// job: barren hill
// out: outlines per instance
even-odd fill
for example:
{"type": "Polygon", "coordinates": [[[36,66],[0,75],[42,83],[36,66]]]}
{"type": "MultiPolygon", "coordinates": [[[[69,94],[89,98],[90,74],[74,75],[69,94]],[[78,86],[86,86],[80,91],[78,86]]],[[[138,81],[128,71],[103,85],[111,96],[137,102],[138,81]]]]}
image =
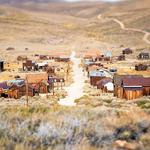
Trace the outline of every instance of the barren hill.
{"type": "MultiPolygon", "coordinates": [[[[32,2],[28,3],[25,1],[19,2],[15,0],[14,3],[6,3],[11,1],[6,1],[5,0],[5,4],[1,4],[0,9],[0,50],[5,50],[9,46],[14,46],[18,51],[16,52],[21,52],[25,47],[29,47],[30,51],[28,53],[33,53],[39,50],[40,52],[47,53],[46,49],[47,50],[56,49],[67,49],[83,50],[87,48],[99,49],[104,50],[109,49],[116,53],[120,50],[120,45],[124,45],[126,47],[131,47],[135,50],[138,49],[149,48],[149,44],[143,41],[144,33],[130,30],[122,30],[120,26],[117,22],[113,21],[113,19],[117,19],[123,23],[126,28],[134,28],[150,32],[149,19],[150,9],[149,0],[144,0],[141,2],[140,0],[136,0],[118,3],[91,2],[91,3],[80,2],[76,3],[67,3],[63,2],[59,3],[53,3],[46,0],[42,3],[38,3],[33,0],[32,2]],[[98,19],[98,15],[102,15],[100,19],[98,19]]],[[[1,0],[0,3],[4,2],[1,0]]],[[[149,38],[147,36],[147,41],[149,38]]],[[[37,2],[41,2],[40,0],[37,2]]]]}

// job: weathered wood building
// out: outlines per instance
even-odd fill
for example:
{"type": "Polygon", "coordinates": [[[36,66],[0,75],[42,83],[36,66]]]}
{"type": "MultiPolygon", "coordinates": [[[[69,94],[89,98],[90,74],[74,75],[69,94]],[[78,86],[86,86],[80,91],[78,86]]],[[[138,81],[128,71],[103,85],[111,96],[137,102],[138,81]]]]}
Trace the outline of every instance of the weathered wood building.
{"type": "Polygon", "coordinates": [[[28,90],[27,92],[26,86],[25,84],[19,85],[14,85],[16,84],[12,85],[9,89],[8,93],[8,97],[11,98],[17,99],[21,98],[21,97],[26,95],[26,93],[28,93],[28,96],[33,97],[35,94],[35,90],[33,86],[29,85],[28,86],[28,90]]]}
{"type": "Polygon", "coordinates": [[[122,53],[123,54],[127,54],[128,55],[133,53],[133,51],[129,48],[127,48],[123,50],[122,53]]]}
{"type": "Polygon", "coordinates": [[[148,68],[148,66],[143,64],[137,64],[139,65],[135,65],[135,70],[138,71],[146,71],[148,68]]]}
{"type": "Polygon", "coordinates": [[[93,86],[97,86],[97,82],[104,78],[105,78],[105,74],[103,70],[98,70],[94,71],[91,71],[89,74],[90,80],[90,84],[93,86]]]}
{"type": "Polygon", "coordinates": [[[114,87],[113,86],[112,79],[108,77],[106,77],[97,82],[97,89],[101,89],[103,93],[104,92],[113,92],[114,87]]]}
{"type": "Polygon", "coordinates": [[[138,57],[138,59],[142,60],[146,60],[150,59],[149,53],[145,52],[141,52],[137,57],[138,57]]]}
{"type": "Polygon", "coordinates": [[[38,70],[38,66],[37,63],[31,60],[27,60],[27,61],[23,63],[23,71],[34,71],[38,70]]]}
{"type": "Polygon", "coordinates": [[[141,79],[144,77],[133,78],[135,77],[128,78],[130,77],[127,77],[123,78],[122,84],[123,90],[123,98],[126,98],[124,99],[130,100],[142,97],[143,95],[143,88],[141,83],[141,79]]]}
{"type": "Polygon", "coordinates": [[[4,71],[4,61],[2,60],[0,60],[0,72],[4,71]]]}
{"type": "Polygon", "coordinates": [[[134,99],[139,98],[145,95],[150,95],[150,78],[146,78],[142,76],[138,75],[115,75],[114,78],[114,96],[118,97],[119,98],[123,98],[129,100],[130,100],[134,99]]]}
{"type": "Polygon", "coordinates": [[[48,93],[49,89],[48,76],[48,74],[46,73],[36,73],[32,74],[27,74],[26,78],[29,86],[30,84],[36,91],[34,92],[41,93],[48,93]]]}
{"type": "Polygon", "coordinates": [[[120,61],[124,61],[125,59],[125,55],[121,55],[117,57],[117,60],[120,61]]]}
{"type": "Polygon", "coordinates": [[[131,78],[138,78],[143,76],[133,75],[121,75],[115,74],[113,79],[114,87],[114,96],[115,96],[119,98],[124,98],[123,93],[124,92],[123,89],[123,80],[125,77],[128,78],[126,77],[131,78]]]}

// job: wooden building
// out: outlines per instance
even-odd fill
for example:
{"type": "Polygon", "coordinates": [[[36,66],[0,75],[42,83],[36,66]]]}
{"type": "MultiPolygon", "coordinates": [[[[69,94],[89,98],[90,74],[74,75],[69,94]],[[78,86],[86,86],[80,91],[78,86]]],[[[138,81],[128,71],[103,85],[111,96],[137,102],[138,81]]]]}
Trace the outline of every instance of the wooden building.
{"type": "Polygon", "coordinates": [[[135,70],[138,71],[146,71],[148,68],[148,66],[143,64],[137,64],[139,65],[135,65],[135,70]]]}
{"type": "Polygon", "coordinates": [[[30,86],[34,87],[35,91],[38,93],[48,93],[49,89],[48,76],[48,74],[46,73],[37,73],[33,74],[27,74],[26,78],[29,85],[32,85],[30,86]]]}
{"type": "Polygon", "coordinates": [[[17,61],[27,61],[28,57],[27,59],[27,56],[18,56],[17,59],[17,61]]]}
{"type": "MultiPolygon", "coordinates": [[[[9,89],[8,96],[10,98],[19,99],[23,96],[25,96],[27,91],[26,86],[25,84],[19,85],[14,85],[16,84],[12,85],[9,89]]],[[[35,91],[34,87],[33,87],[30,85],[28,85],[28,96],[33,97],[35,95],[35,91]]]]}
{"type": "Polygon", "coordinates": [[[48,66],[48,62],[43,62],[39,63],[36,63],[38,68],[39,69],[37,70],[46,71],[48,66]]]}
{"type": "Polygon", "coordinates": [[[128,54],[126,55],[131,54],[134,52],[129,48],[127,48],[123,50],[122,53],[123,54],[128,54]]]}
{"type": "Polygon", "coordinates": [[[146,77],[148,78],[143,78],[142,81],[143,91],[143,95],[146,96],[150,95],[150,77],[146,77]]]}
{"type": "Polygon", "coordinates": [[[39,59],[42,60],[48,60],[49,59],[47,55],[39,55],[39,59]]]}
{"type": "Polygon", "coordinates": [[[97,89],[100,89],[104,92],[110,92],[110,91],[107,87],[106,85],[105,87],[106,84],[110,82],[111,83],[112,83],[112,79],[108,77],[106,77],[100,80],[96,83],[97,87],[97,89]]]}
{"type": "Polygon", "coordinates": [[[146,60],[150,59],[149,53],[145,52],[141,52],[138,56],[138,59],[142,60],[146,60]]]}
{"type": "Polygon", "coordinates": [[[14,51],[16,49],[12,47],[9,47],[5,50],[10,51],[14,51]]]}
{"type": "Polygon", "coordinates": [[[37,63],[31,60],[27,60],[27,61],[23,63],[23,71],[34,71],[38,70],[38,66],[37,63]]]}
{"type": "Polygon", "coordinates": [[[128,78],[130,77],[127,77],[123,78],[122,87],[123,85],[123,98],[127,99],[128,100],[136,99],[142,97],[143,95],[143,87],[141,83],[141,79],[144,77],[133,78],[135,77],[128,78]]]}
{"type": "Polygon", "coordinates": [[[120,61],[124,61],[125,59],[125,55],[121,55],[117,57],[117,60],[120,61]]]}
{"type": "Polygon", "coordinates": [[[136,75],[121,75],[115,74],[113,79],[114,87],[114,96],[118,97],[119,98],[124,98],[123,93],[124,92],[123,89],[123,79],[128,77],[129,78],[140,78],[144,76],[136,75]]]}
{"type": "Polygon", "coordinates": [[[2,60],[0,60],[0,72],[3,72],[4,70],[4,61],[2,60]]]}
{"type": "Polygon", "coordinates": [[[105,74],[103,70],[98,70],[94,71],[91,71],[89,74],[90,80],[90,84],[93,86],[97,86],[97,82],[104,78],[105,78],[105,74]]]}
{"type": "Polygon", "coordinates": [[[8,93],[9,87],[7,84],[7,82],[1,82],[0,85],[0,97],[8,97],[8,93]]]}
{"type": "Polygon", "coordinates": [[[139,98],[145,95],[145,96],[150,95],[150,78],[146,78],[142,76],[138,75],[115,75],[114,78],[114,96],[117,96],[119,98],[123,98],[129,100],[130,100],[134,99],[139,98]]]}
{"type": "Polygon", "coordinates": [[[55,61],[60,62],[69,62],[70,61],[70,57],[68,56],[59,56],[55,58],[55,61]]]}
{"type": "Polygon", "coordinates": [[[55,74],[55,67],[53,66],[48,66],[46,69],[47,74],[50,76],[56,75],[55,74]]]}

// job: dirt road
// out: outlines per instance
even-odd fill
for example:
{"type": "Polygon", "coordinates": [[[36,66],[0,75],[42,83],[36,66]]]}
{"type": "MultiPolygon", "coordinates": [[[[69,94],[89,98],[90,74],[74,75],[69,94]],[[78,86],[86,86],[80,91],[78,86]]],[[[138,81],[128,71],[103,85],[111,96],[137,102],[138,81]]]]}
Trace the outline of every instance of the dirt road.
{"type": "Polygon", "coordinates": [[[73,62],[73,77],[74,83],[70,85],[71,86],[65,88],[66,92],[67,90],[67,94],[68,96],[66,98],[62,99],[60,99],[59,104],[61,105],[70,106],[74,106],[76,105],[75,100],[83,96],[84,94],[83,90],[86,78],[84,75],[84,74],[81,67],[78,66],[81,64],[81,59],[76,57],[76,53],[73,51],[70,57],[71,57],[71,61],[73,62]]]}
{"type": "Polygon", "coordinates": [[[126,28],[124,24],[124,23],[119,20],[115,18],[103,18],[101,14],[100,13],[97,17],[99,20],[104,19],[108,19],[112,20],[118,24],[120,25],[118,26],[120,26],[122,30],[131,31],[139,32],[144,34],[143,39],[143,41],[147,43],[148,44],[150,44],[150,42],[148,38],[149,38],[150,34],[150,33],[144,30],[139,29],[135,28],[126,28]]]}

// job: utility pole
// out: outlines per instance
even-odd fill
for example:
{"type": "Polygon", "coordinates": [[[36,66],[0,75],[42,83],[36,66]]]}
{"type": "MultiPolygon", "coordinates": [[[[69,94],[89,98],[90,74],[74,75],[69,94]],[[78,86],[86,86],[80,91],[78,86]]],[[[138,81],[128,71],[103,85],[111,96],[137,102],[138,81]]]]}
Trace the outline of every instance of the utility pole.
{"type": "Polygon", "coordinates": [[[29,88],[28,85],[28,81],[27,76],[25,81],[26,93],[26,105],[29,106],[29,105],[28,102],[29,104],[28,93],[29,88]]]}

